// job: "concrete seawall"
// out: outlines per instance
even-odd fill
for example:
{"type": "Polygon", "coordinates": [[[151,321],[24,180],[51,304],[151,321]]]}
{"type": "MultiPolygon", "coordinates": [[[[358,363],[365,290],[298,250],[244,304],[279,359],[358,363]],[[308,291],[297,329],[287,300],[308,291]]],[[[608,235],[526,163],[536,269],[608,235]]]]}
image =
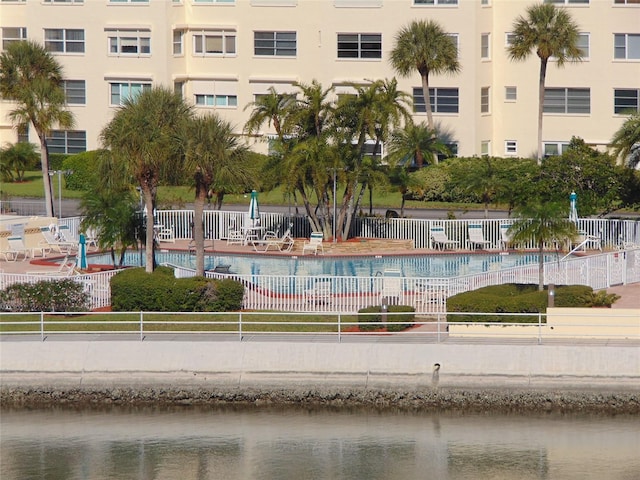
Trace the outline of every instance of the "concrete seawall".
{"type": "Polygon", "coordinates": [[[501,388],[544,389],[548,388],[640,391],[640,347],[636,345],[587,345],[379,344],[275,342],[109,341],[4,341],[0,343],[0,384],[2,388],[25,387],[103,388],[149,386],[178,386],[204,388],[299,388],[303,386],[360,389],[376,388],[397,389],[428,387],[451,388],[501,388]]]}

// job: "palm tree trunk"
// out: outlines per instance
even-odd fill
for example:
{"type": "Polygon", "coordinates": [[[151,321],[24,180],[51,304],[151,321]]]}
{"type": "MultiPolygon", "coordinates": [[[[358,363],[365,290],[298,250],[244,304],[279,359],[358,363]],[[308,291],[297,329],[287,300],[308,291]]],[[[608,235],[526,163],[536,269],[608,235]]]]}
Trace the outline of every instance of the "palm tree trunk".
{"type": "Polygon", "coordinates": [[[145,245],[145,258],[146,262],[145,271],[148,273],[152,273],[154,269],[154,249],[155,245],[154,232],[154,203],[153,194],[150,188],[147,184],[143,183],[142,188],[145,204],[147,211],[145,245]]]}
{"type": "Polygon", "coordinates": [[[203,216],[204,206],[206,198],[207,187],[196,180],[196,195],[194,201],[193,237],[196,255],[196,260],[195,271],[196,276],[204,276],[204,259],[205,255],[204,248],[204,237],[203,216]]]}
{"type": "Polygon", "coordinates": [[[538,264],[539,268],[539,281],[538,290],[543,292],[544,288],[544,249],[543,251],[544,243],[540,241],[539,246],[539,260],[538,264]]]}
{"type": "MultiPolygon", "coordinates": [[[[52,191],[51,178],[49,175],[49,158],[47,146],[44,132],[37,132],[40,139],[41,165],[45,198],[45,203],[46,213],[48,217],[54,217],[53,198],[52,191]]],[[[58,216],[61,217],[61,212],[58,212],[58,216]]]]}
{"type": "Polygon", "coordinates": [[[547,59],[541,59],[539,78],[539,98],[538,121],[538,126],[537,147],[538,153],[537,155],[538,165],[540,165],[542,160],[543,153],[542,142],[543,114],[545,91],[545,84],[547,65],[547,59]]]}
{"type": "MultiPolygon", "coordinates": [[[[428,74],[422,74],[422,81],[423,93],[425,101],[425,105],[427,116],[427,125],[429,129],[433,132],[435,132],[433,118],[432,110],[430,102],[429,87],[428,74]]],[[[433,158],[433,164],[438,164],[438,158],[435,152],[432,154],[433,158]]]]}

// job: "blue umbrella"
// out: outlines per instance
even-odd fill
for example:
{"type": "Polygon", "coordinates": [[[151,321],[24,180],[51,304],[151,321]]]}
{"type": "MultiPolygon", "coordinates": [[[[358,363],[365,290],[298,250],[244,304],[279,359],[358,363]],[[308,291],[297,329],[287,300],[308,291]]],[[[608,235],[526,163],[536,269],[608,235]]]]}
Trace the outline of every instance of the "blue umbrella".
{"type": "Polygon", "coordinates": [[[570,205],[569,220],[577,225],[578,221],[577,206],[577,195],[574,191],[570,195],[570,205]]]}
{"type": "Polygon", "coordinates": [[[87,269],[87,265],[86,244],[86,239],[84,234],[80,234],[79,239],[79,244],[80,248],[79,255],[79,268],[83,270],[87,269]]]}
{"type": "Polygon", "coordinates": [[[258,197],[258,193],[256,190],[252,190],[251,194],[249,210],[249,218],[251,221],[251,226],[255,226],[259,224],[260,214],[259,210],[258,197]]]}

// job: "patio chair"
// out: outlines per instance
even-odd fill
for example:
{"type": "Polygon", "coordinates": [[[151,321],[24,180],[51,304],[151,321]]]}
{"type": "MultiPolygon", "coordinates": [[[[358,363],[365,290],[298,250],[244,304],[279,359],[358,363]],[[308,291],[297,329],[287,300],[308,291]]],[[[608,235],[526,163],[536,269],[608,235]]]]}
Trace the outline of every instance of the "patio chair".
{"type": "Polygon", "coordinates": [[[291,223],[288,228],[280,238],[273,232],[267,232],[262,240],[256,240],[252,242],[254,250],[264,252],[268,251],[271,248],[278,251],[290,252],[293,248],[295,242],[291,236],[291,231],[293,224],[291,223]]]}
{"type": "Polygon", "coordinates": [[[510,246],[512,242],[512,238],[508,231],[511,225],[507,224],[500,224],[500,246],[502,250],[507,250],[510,246]]]}
{"type": "Polygon", "coordinates": [[[322,232],[312,232],[309,240],[305,240],[302,250],[303,255],[309,252],[313,252],[316,256],[319,250],[323,255],[324,253],[323,244],[323,240],[324,236],[322,232]]]}
{"type": "Polygon", "coordinates": [[[9,262],[13,262],[17,260],[17,256],[14,251],[9,248],[5,250],[0,250],[0,257],[4,258],[5,261],[9,262]]]}
{"type": "Polygon", "coordinates": [[[53,224],[48,227],[39,227],[44,239],[39,242],[39,246],[44,246],[53,251],[56,251],[60,253],[68,254],[75,250],[78,251],[78,244],[71,241],[61,240],[55,237],[55,233],[57,229],[56,225],[53,224]]]}
{"type": "Polygon", "coordinates": [[[396,269],[387,269],[383,272],[382,283],[382,289],[380,293],[380,303],[387,305],[398,305],[402,302],[403,292],[403,279],[401,275],[401,271],[396,269]]]}
{"type": "Polygon", "coordinates": [[[476,246],[480,246],[481,248],[484,246],[490,246],[491,242],[485,239],[483,234],[482,225],[479,223],[469,223],[468,228],[469,242],[472,250],[475,250],[476,246]]]}
{"type": "Polygon", "coordinates": [[[305,291],[305,298],[306,302],[313,305],[322,304],[327,304],[331,303],[332,292],[332,288],[330,280],[322,278],[316,280],[313,287],[305,291]]]}
{"type": "Polygon", "coordinates": [[[156,237],[159,242],[171,243],[175,243],[176,241],[173,228],[172,226],[168,227],[162,226],[164,225],[159,225],[156,233],[156,237]]]}
{"type": "Polygon", "coordinates": [[[9,250],[8,251],[13,253],[16,261],[22,254],[24,260],[30,257],[32,253],[25,245],[24,241],[22,237],[8,237],[9,250]]]}
{"type": "Polygon", "coordinates": [[[38,271],[29,271],[28,274],[33,275],[49,276],[58,277],[70,276],[74,275],[78,273],[77,266],[77,258],[69,259],[69,255],[65,255],[65,257],[57,269],[46,270],[38,271]]]}
{"type": "Polygon", "coordinates": [[[431,229],[431,238],[435,248],[442,250],[448,247],[454,247],[460,244],[458,241],[448,239],[443,226],[433,226],[431,229]]]}

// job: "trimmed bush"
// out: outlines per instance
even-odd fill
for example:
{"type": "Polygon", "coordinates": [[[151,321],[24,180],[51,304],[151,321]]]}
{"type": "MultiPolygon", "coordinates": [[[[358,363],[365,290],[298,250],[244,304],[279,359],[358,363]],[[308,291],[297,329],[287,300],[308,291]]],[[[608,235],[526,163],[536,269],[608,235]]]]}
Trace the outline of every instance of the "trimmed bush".
{"type": "Polygon", "coordinates": [[[98,157],[101,151],[88,151],[66,157],[63,162],[63,170],[74,172],[65,175],[65,187],[70,190],[85,191],[89,190],[96,185],[98,157]]]}
{"type": "Polygon", "coordinates": [[[84,285],[71,279],[61,279],[59,280],[43,280],[32,284],[26,283],[18,283],[10,285],[0,293],[0,310],[18,312],[83,312],[89,309],[89,295],[84,289],[84,285]]]}
{"type": "MultiPolygon", "coordinates": [[[[505,284],[486,287],[453,296],[447,299],[447,311],[452,312],[481,313],[526,313],[530,314],[545,313],[548,305],[548,290],[539,291],[537,285],[531,284],[505,284]]],[[[592,306],[593,291],[591,287],[580,285],[572,285],[570,286],[556,286],[554,305],[558,307],[588,307],[592,306]]],[[[537,315],[524,316],[498,315],[448,315],[447,320],[451,322],[534,323],[538,322],[537,315]]]]}
{"type": "Polygon", "coordinates": [[[387,315],[386,324],[383,324],[382,310],[381,306],[372,306],[360,309],[358,318],[359,326],[359,330],[365,332],[379,330],[385,328],[389,332],[397,332],[405,330],[413,326],[415,315],[415,310],[413,307],[404,305],[388,305],[387,313],[392,313],[395,315],[387,315]]]}
{"type": "Polygon", "coordinates": [[[111,279],[112,311],[154,311],[165,312],[196,311],[233,311],[241,309],[244,291],[244,287],[241,283],[231,279],[219,280],[213,280],[202,277],[180,278],[175,278],[172,269],[167,267],[157,267],[151,275],[142,268],[135,268],[124,270],[111,279]]]}

